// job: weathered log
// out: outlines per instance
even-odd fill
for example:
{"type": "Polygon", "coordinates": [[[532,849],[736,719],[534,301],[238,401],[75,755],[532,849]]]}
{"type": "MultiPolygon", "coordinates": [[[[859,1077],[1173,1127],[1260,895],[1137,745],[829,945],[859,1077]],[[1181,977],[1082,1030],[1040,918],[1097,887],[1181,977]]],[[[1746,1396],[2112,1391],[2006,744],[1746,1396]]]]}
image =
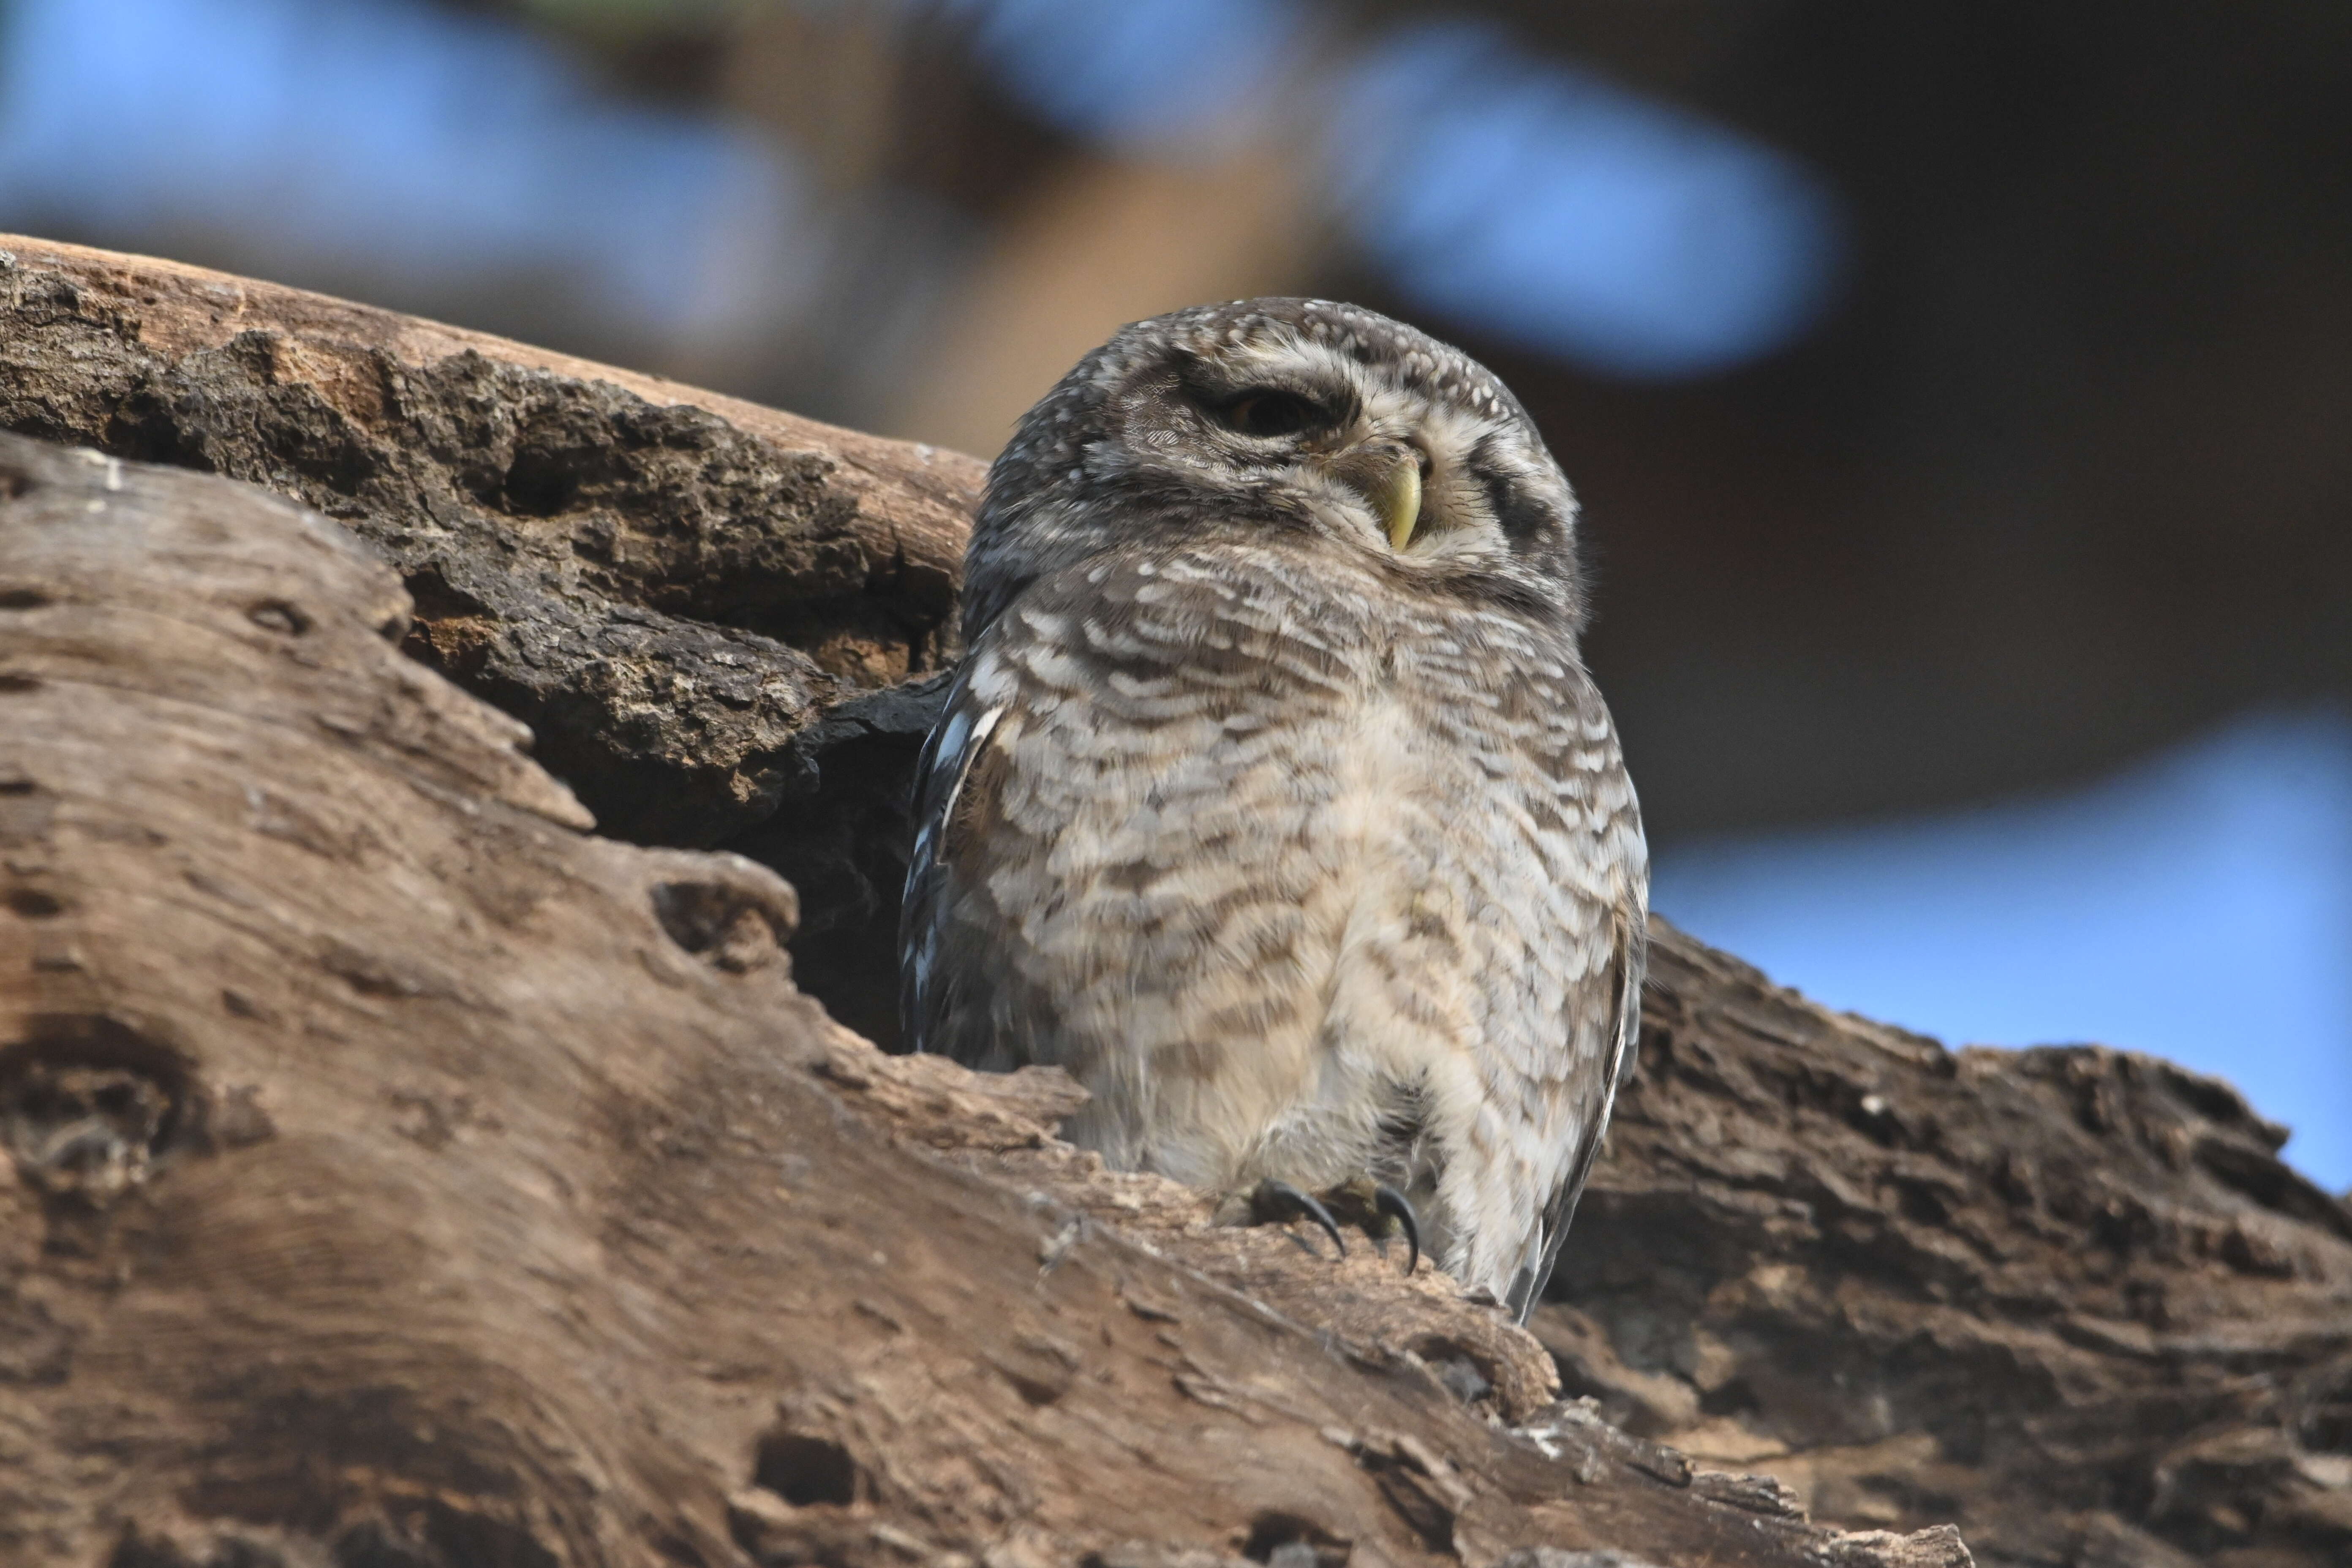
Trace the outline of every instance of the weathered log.
{"type": "Polygon", "coordinates": [[[1523,1337],[1425,1271],[1409,1281],[1365,1248],[1336,1264],[1285,1231],[1212,1226],[1199,1194],[1114,1173],[1047,1136],[1078,1092],[1055,1074],[981,1079],[936,1058],[887,1058],[794,992],[781,945],[797,918],[792,889],[740,856],[629,846],[585,834],[586,814],[518,750],[527,732],[398,652],[408,613],[396,576],[330,522],[240,485],[0,437],[0,1126],[12,1157],[1,1195],[0,1558],[32,1565],[770,1563],[1497,1560],[1522,1546],[1631,1546],[1665,1562],[1958,1563],[1956,1537],[1841,1537],[1806,1524],[1771,1489],[1706,1476],[1572,1405],[1547,1408],[1549,1366],[1523,1337]]]}
{"type": "MultiPolygon", "coordinates": [[[[398,622],[397,594],[342,553],[335,589],[260,593],[268,530],[204,487],[27,457],[44,478],[0,517],[0,881],[29,958],[0,958],[19,1163],[0,1430],[48,1479],[4,1497],[79,1499],[32,1562],[79,1562],[138,1531],[121,1563],[205,1563],[204,1531],[324,1543],[339,1564],[430,1562],[832,1557],[1108,1552],[1127,1537],[1267,1558],[1287,1538],[1369,1561],[1540,1544],[1629,1549],[1663,1563],[1958,1555],[1933,1537],[1829,1540],[1793,1513],[1906,1532],[1956,1519],[1989,1563],[2319,1565],[2352,1557],[2352,1213],[2277,1161],[2279,1137],[2223,1085],[2094,1047],[1966,1053],[1818,1008],[1668,930],[1645,1005],[1644,1056],[1533,1342],[1367,1255],[1334,1270],[1279,1234],[1211,1230],[1192,1194],[1103,1172],[1046,1137],[1060,1090],[875,1055],[795,1001],[774,957],[785,895],[744,863],[626,848],[562,825],[571,807],[488,718],[376,642],[314,630],[398,622]],[[61,529],[53,510],[110,500],[108,473],[139,492],[152,550],[61,529]],[[71,1180],[25,1163],[26,1141],[96,1162],[71,1180]],[[1658,1440],[1778,1481],[1690,1473],[1658,1440]],[[146,1155],[90,1122],[155,1116],[146,1155]],[[1548,1406],[1549,1359],[1590,1405],[1548,1406]]],[[[935,696],[962,504],[978,468],[401,318],[154,263],[14,241],[0,283],[0,425],[238,474],[341,516],[419,596],[408,649],[536,727],[564,778],[622,837],[745,849],[800,884],[799,980],[843,1019],[884,1031],[906,773],[935,696]],[[828,502],[722,482],[801,463],[828,502]],[[756,672],[740,707],[708,696],[728,670],[756,672]]]]}
{"type": "MultiPolygon", "coordinates": [[[[739,840],[800,886],[812,911],[798,949],[814,973],[855,975],[895,919],[896,869],[872,860],[877,835],[858,737],[878,728],[883,753],[912,755],[888,700],[805,736],[845,697],[940,667],[954,652],[954,594],[966,519],[985,470],[964,455],[894,442],[434,322],[173,263],[0,235],[0,428],[257,482],[345,522],[395,565],[417,607],[407,649],[532,728],[540,762],[572,784],[606,833],[640,842],[706,847],[739,840]],[[825,810],[807,810],[819,779],[810,742],[841,746],[825,810]]],[[[848,1021],[886,1028],[887,1014],[848,1021]]]]}

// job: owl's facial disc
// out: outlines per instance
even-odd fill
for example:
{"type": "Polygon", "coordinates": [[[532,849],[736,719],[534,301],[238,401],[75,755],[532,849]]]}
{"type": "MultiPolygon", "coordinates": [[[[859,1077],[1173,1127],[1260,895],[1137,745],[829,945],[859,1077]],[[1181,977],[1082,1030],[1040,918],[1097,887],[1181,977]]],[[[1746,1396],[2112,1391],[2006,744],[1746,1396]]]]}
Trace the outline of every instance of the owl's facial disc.
{"type": "Polygon", "coordinates": [[[1584,603],[1577,563],[1576,499],[1528,415],[1493,374],[1457,350],[1370,310],[1323,300],[1266,299],[1192,308],[1129,325],[1085,359],[1025,418],[995,465],[971,546],[965,604],[966,637],[978,636],[1031,581],[1097,553],[1200,540],[1207,549],[1278,550],[1299,560],[1371,569],[1400,589],[1496,598],[1580,626],[1584,603]]]}
{"type": "Polygon", "coordinates": [[[1123,361],[1110,381],[1099,475],[1128,462],[1174,479],[1204,509],[1193,516],[1234,521],[1263,514],[1309,521],[1318,532],[1432,583],[1500,576],[1567,597],[1574,593],[1574,499],[1526,415],[1486,373],[1452,350],[1367,313],[1307,301],[1236,323],[1211,315],[1213,329],[1185,332],[1123,361]]]}

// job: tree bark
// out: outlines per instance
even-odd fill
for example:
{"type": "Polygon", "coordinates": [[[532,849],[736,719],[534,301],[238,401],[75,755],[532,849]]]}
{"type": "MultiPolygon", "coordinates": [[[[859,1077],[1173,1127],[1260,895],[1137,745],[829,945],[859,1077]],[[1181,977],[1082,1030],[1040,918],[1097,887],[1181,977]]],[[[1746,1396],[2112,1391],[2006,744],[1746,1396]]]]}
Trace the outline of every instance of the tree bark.
{"type": "Polygon", "coordinates": [[[164,264],[14,239],[0,271],[0,425],[47,440],[0,446],[0,1563],[121,1568],[832,1563],[1933,1564],[1994,1563],[2317,1565],[2352,1558],[2352,1211],[2276,1161],[2281,1136],[2222,1084],[2098,1047],[1960,1052],[1808,1003],[1665,927],[1645,1004],[1643,1059],[1533,1338],[1364,1245],[1337,1263],[1292,1230],[1219,1228],[1187,1189],[1116,1172],[1051,1137],[1077,1091],[1051,1073],[993,1078],[878,1051],[842,1022],[885,1030],[908,771],[949,658],[956,557],[980,466],[387,313],[164,264]]]}
{"type": "Polygon", "coordinates": [[[872,847],[894,837],[885,777],[910,759],[925,719],[883,689],[952,660],[962,532],[985,470],[970,457],[879,438],[429,321],[198,268],[0,235],[0,429],[247,479],[342,521],[397,569],[416,606],[407,650],[532,728],[540,763],[572,785],[606,833],[641,843],[746,848],[795,881],[810,910],[796,948],[807,972],[838,979],[845,1022],[887,1031],[889,1013],[856,1010],[893,939],[898,881],[872,847]],[[814,744],[830,751],[835,798],[813,813],[814,744]]]}

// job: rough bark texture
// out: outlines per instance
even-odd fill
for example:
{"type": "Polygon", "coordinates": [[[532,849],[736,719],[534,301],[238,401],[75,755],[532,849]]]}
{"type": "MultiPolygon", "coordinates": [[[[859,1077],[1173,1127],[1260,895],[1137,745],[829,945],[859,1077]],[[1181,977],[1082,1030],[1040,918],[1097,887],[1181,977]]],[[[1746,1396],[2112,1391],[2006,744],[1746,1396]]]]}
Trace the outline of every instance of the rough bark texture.
{"type": "Polygon", "coordinates": [[[2093,1047],[1966,1053],[1818,1008],[1668,929],[1645,1003],[1643,1058],[1533,1340],[1362,1245],[1337,1266],[1290,1232],[1214,1228],[1194,1194],[1100,1167],[1049,1136],[1074,1090],[1048,1074],[992,1079],[875,1051],[794,991],[882,1028],[907,770],[935,698],[962,506],[978,466],[357,307],[155,263],[17,241],[0,278],[0,425],[236,475],[336,515],[363,541],[245,488],[13,442],[0,465],[0,1562],[134,1568],[826,1562],[1380,1563],[1961,1563],[1956,1520],[1983,1563],[2269,1568],[2352,1561],[2352,1213],[2276,1161],[2279,1137],[2223,1085],[2093,1047]],[[530,722],[580,802],[520,753],[527,733],[396,648],[530,722]]]}
{"type": "Polygon", "coordinates": [[[263,484],[346,523],[396,567],[417,606],[407,650],[531,727],[540,762],[572,784],[606,833],[640,842],[704,847],[740,841],[803,889],[811,912],[800,951],[814,973],[852,973],[895,920],[896,881],[856,856],[856,814],[803,810],[818,781],[808,742],[842,748],[835,781],[850,801],[861,727],[895,736],[899,706],[887,698],[803,736],[845,697],[938,668],[952,656],[953,605],[965,522],[985,469],[971,458],[883,439],[436,323],[197,268],[0,235],[0,428],[263,484]]]}
{"type": "Polygon", "coordinates": [[[0,1199],[0,1559],[36,1565],[491,1564],[1136,1561],[1496,1562],[1516,1547],[1633,1547],[1664,1563],[1955,1564],[1954,1537],[1841,1538],[1551,1398],[1542,1350],[1425,1271],[1408,1281],[1365,1246],[1336,1264],[1287,1231],[1211,1226],[1199,1195],[1156,1179],[1113,1174],[1047,1135],[1077,1092],[1054,1074],[980,1079],[939,1058],[887,1058],[794,992],[782,945],[798,914],[790,886],[740,856],[630,846],[585,833],[586,814],[519,752],[527,731],[399,653],[408,607],[394,574],[330,522],[240,485],[0,437],[0,733],[7,948],[0,984],[0,1128],[12,1157],[0,1199]]]}

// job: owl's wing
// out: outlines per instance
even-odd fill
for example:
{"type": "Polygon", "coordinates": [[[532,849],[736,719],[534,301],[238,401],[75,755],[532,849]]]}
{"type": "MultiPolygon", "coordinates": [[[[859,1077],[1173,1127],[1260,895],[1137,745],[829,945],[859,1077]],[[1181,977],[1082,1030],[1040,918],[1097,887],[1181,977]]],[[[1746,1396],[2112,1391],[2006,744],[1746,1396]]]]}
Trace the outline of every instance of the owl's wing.
{"type": "Polygon", "coordinates": [[[1528,1262],[1514,1277],[1506,1302],[1516,1321],[1523,1323],[1550,1277],[1581,1193],[1602,1142],[1619,1085],[1633,1068],[1638,1052],[1641,993],[1646,968],[1646,917],[1639,904],[1616,911],[1610,976],[1612,1007],[1607,1040],[1614,1047],[1603,1057],[1599,1113],[1590,1121],[1565,1178],[1544,1207],[1528,1262]]]}
{"type": "Polygon", "coordinates": [[[990,765],[992,742],[1007,709],[977,701],[971,689],[972,663],[969,660],[950,686],[945,706],[926,743],[918,764],[914,821],[918,825],[905,887],[900,926],[902,1040],[911,1050],[940,1052],[966,1059],[985,1048],[984,1032],[971,1026],[988,1012],[987,998],[971,994],[974,979],[969,955],[956,951],[958,905],[971,887],[974,819],[992,809],[996,770],[990,765]]]}

